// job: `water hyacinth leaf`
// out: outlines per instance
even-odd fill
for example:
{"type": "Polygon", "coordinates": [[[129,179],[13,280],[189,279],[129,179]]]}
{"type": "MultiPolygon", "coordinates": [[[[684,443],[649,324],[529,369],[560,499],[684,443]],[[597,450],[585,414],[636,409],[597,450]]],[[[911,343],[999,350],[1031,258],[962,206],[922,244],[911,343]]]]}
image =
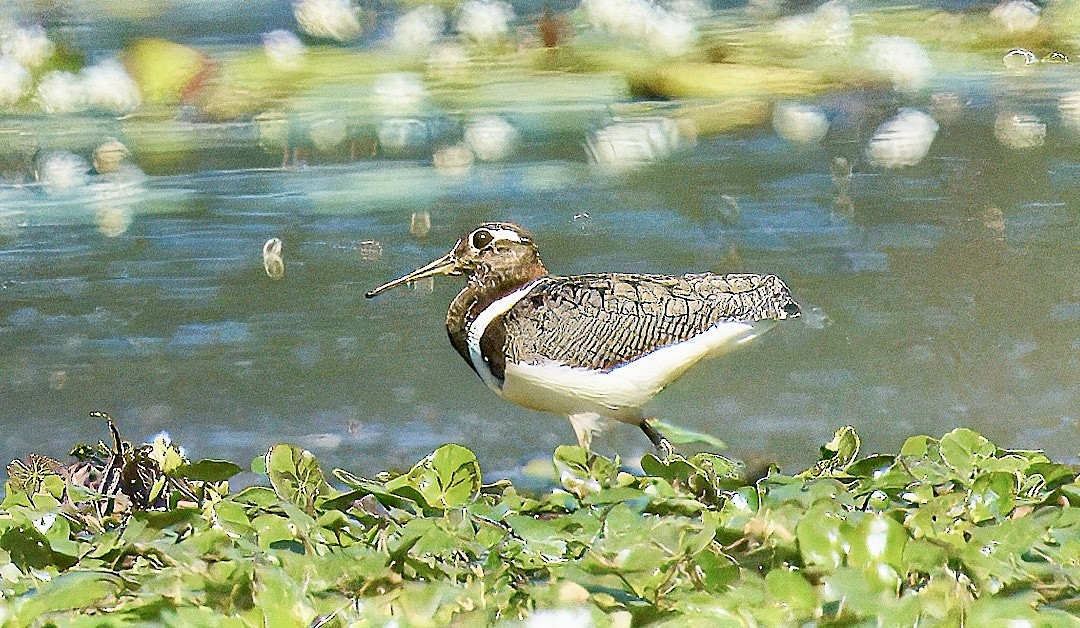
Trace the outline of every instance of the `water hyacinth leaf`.
{"type": "Polygon", "coordinates": [[[1030,461],[1022,456],[1015,455],[1010,452],[999,452],[995,456],[987,457],[980,459],[978,466],[979,471],[984,473],[999,472],[1012,473],[1016,474],[1021,473],[1031,465],[1030,461]]]}
{"type": "Polygon", "coordinates": [[[105,606],[104,602],[111,600],[119,593],[122,587],[121,577],[108,572],[85,570],[62,573],[41,586],[34,595],[22,599],[15,609],[16,625],[27,625],[40,620],[43,616],[54,612],[98,606],[105,606]]]}
{"type": "Polygon", "coordinates": [[[722,440],[711,435],[695,431],[655,419],[651,419],[649,423],[667,437],[668,440],[674,444],[700,443],[711,446],[717,450],[722,450],[727,448],[726,443],[722,440]]]}
{"type": "Polygon", "coordinates": [[[1068,619],[1064,617],[1058,617],[1056,621],[1035,610],[1039,602],[1038,595],[1033,592],[1029,592],[1007,597],[982,599],[975,601],[972,605],[968,619],[969,625],[1002,626],[1074,626],[1078,623],[1075,615],[1068,619]]]}
{"type": "Polygon", "coordinates": [[[904,566],[903,555],[909,536],[903,525],[883,514],[870,514],[865,516],[852,528],[847,530],[848,560],[849,565],[872,567],[879,564],[887,564],[899,571],[904,566]]]}
{"type": "Polygon", "coordinates": [[[52,519],[48,528],[44,533],[49,542],[50,547],[54,553],[68,557],[65,561],[70,560],[80,555],[80,544],[71,539],[71,525],[65,517],[50,514],[46,516],[52,519]]]}
{"type": "Polygon", "coordinates": [[[374,511],[377,504],[379,508],[398,508],[417,515],[421,509],[419,505],[423,500],[416,491],[406,486],[398,486],[392,494],[384,483],[357,476],[343,469],[334,469],[333,473],[336,478],[347,486],[354,489],[322,503],[323,508],[346,509],[368,496],[375,500],[376,504],[372,504],[368,501],[361,505],[361,509],[367,511],[374,511]]]}
{"type": "Polygon", "coordinates": [[[475,499],[482,485],[480,466],[475,456],[468,448],[453,443],[441,447],[418,463],[406,474],[386,483],[386,488],[392,491],[401,487],[410,487],[416,490],[429,507],[443,509],[461,506],[475,499]]]}
{"type": "Polygon", "coordinates": [[[162,472],[169,474],[187,462],[182,455],[180,450],[166,435],[160,435],[155,438],[150,447],[149,456],[158,466],[162,472]]]}
{"type": "Polygon", "coordinates": [[[356,489],[367,489],[374,490],[383,488],[383,483],[356,475],[344,469],[335,468],[332,473],[336,478],[347,486],[356,489]]]}
{"type": "Polygon", "coordinates": [[[251,527],[251,523],[250,518],[244,508],[236,502],[231,501],[221,501],[215,504],[213,512],[217,522],[228,530],[237,531],[248,531],[251,527]]]}
{"type": "Polygon", "coordinates": [[[673,454],[664,461],[652,453],[646,453],[642,457],[640,462],[642,469],[647,475],[664,479],[670,482],[677,481],[685,482],[697,469],[691,463],[679,454],[673,454]]]}
{"type": "Polygon", "coordinates": [[[854,428],[850,426],[845,426],[836,431],[833,439],[820,449],[821,459],[812,468],[802,473],[799,477],[821,477],[845,471],[858,455],[861,441],[854,428]]]}
{"type": "Polygon", "coordinates": [[[1046,533],[1044,525],[1034,517],[1022,517],[1015,519],[1008,519],[996,524],[973,527],[970,532],[968,543],[963,547],[962,558],[974,578],[985,581],[990,580],[1003,586],[1028,579],[1035,573],[1036,563],[1041,563],[1042,559],[1029,560],[1031,550],[1038,550],[1046,533]]]}
{"type": "Polygon", "coordinates": [[[1080,506],[1080,478],[1076,482],[1061,486],[1057,489],[1063,499],[1073,506],[1080,506]]]}
{"type": "Polygon", "coordinates": [[[903,563],[909,571],[920,571],[926,573],[939,569],[948,559],[948,554],[946,549],[940,545],[923,539],[911,539],[905,545],[903,557],[903,563]]]}
{"type": "Polygon", "coordinates": [[[589,505],[597,505],[617,503],[639,503],[642,507],[650,501],[647,498],[640,489],[633,487],[616,487],[586,495],[582,498],[583,502],[589,505]]]}
{"type": "Polygon", "coordinates": [[[772,597],[791,610],[795,617],[810,617],[819,604],[819,596],[816,589],[805,578],[800,571],[779,568],[769,571],[765,577],[766,589],[772,597]]]}
{"type": "Polygon", "coordinates": [[[739,465],[735,462],[723,456],[707,453],[697,453],[690,460],[696,467],[716,478],[738,478],[737,472],[739,465]]]}
{"type": "Polygon", "coordinates": [[[1077,480],[1080,476],[1076,469],[1072,468],[1067,465],[1050,462],[1043,463],[1039,462],[1031,465],[1026,471],[1030,474],[1040,474],[1044,480],[1046,487],[1051,489],[1077,480]]]}
{"type": "Polygon", "coordinates": [[[907,438],[901,448],[900,455],[916,458],[924,457],[928,456],[939,459],[938,453],[938,441],[926,435],[918,435],[907,438]]]}
{"type": "Polygon", "coordinates": [[[260,564],[256,569],[253,589],[255,605],[262,611],[264,618],[263,625],[268,627],[303,626],[310,625],[317,615],[305,595],[305,587],[303,582],[291,579],[281,568],[272,565],[260,564]]]}
{"type": "Polygon", "coordinates": [[[618,462],[592,453],[582,447],[562,445],[557,447],[553,455],[553,461],[555,472],[560,482],[567,491],[581,498],[592,493],[597,493],[605,486],[609,485],[618,472],[618,462]]]}
{"type": "Polygon", "coordinates": [[[810,509],[797,525],[795,531],[799,551],[805,565],[818,567],[825,570],[836,570],[844,561],[844,541],[841,526],[845,523],[833,504],[823,503],[810,509]]]}
{"type": "Polygon", "coordinates": [[[895,461],[895,457],[890,455],[882,455],[872,455],[857,461],[852,464],[846,469],[847,473],[855,477],[864,478],[872,478],[880,475],[884,473],[892,466],[895,461]]]}
{"type": "Polygon", "coordinates": [[[287,518],[271,514],[264,514],[258,516],[250,522],[256,533],[260,547],[268,549],[280,541],[291,541],[295,539],[296,533],[296,527],[287,518]]]}
{"type": "Polygon", "coordinates": [[[994,455],[996,448],[988,439],[968,428],[957,428],[944,435],[940,441],[939,448],[943,461],[963,478],[968,478],[979,465],[982,460],[994,455]]]}
{"type": "Polygon", "coordinates": [[[241,504],[245,504],[265,509],[275,505],[278,500],[277,494],[271,488],[259,486],[252,486],[244,489],[234,495],[231,500],[241,504]]]}
{"type": "Polygon", "coordinates": [[[958,547],[964,544],[966,531],[972,526],[972,522],[962,518],[966,510],[966,496],[961,492],[953,492],[930,498],[908,517],[906,524],[915,538],[926,538],[958,547]]]}
{"type": "Polygon", "coordinates": [[[837,600],[842,600],[844,612],[853,612],[863,616],[876,616],[881,609],[889,607],[889,603],[895,600],[896,583],[894,579],[884,579],[880,577],[877,569],[869,568],[841,567],[825,578],[825,590],[837,600]]]}
{"type": "Polygon", "coordinates": [[[715,545],[693,556],[692,568],[695,576],[699,578],[705,588],[711,591],[721,591],[740,576],[740,568],[738,562],[720,550],[715,545]]]}
{"type": "MultiPolygon", "coordinates": [[[[61,466],[58,461],[48,457],[36,454],[30,454],[25,462],[21,460],[13,460],[7,467],[10,485],[29,495],[36,493],[42,490],[49,490],[46,483],[53,478],[60,479],[56,472],[61,466]]],[[[61,493],[52,493],[58,497],[63,494],[61,489],[61,493]]],[[[60,486],[62,490],[62,479],[60,486]]],[[[52,487],[56,486],[54,481],[52,487]]]]}
{"type": "Polygon", "coordinates": [[[24,570],[31,568],[41,569],[54,565],[59,561],[63,567],[69,566],[70,562],[52,551],[49,541],[37,528],[29,524],[19,524],[9,528],[0,535],[0,548],[9,554],[11,562],[24,570]]]}
{"type": "Polygon", "coordinates": [[[279,444],[270,448],[265,456],[265,464],[271,485],[279,498],[294,504],[310,514],[314,511],[316,499],[330,497],[334,492],[327,483],[314,455],[307,450],[286,444],[279,444]]]}
{"type": "Polygon", "coordinates": [[[227,480],[243,471],[240,466],[228,461],[211,459],[203,459],[198,461],[182,464],[169,474],[173,477],[185,478],[189,480],[215,483],[227,480]]]}
{"type": "Polygon", "coordinates": [[[969,494],[968,503],[972,520],[977,523],[991,519],[1001,520],[1014,510],[1016,498],[1017,484],[1016,475],[1012,473],[996,472],[979,475],[973,483],[969,494]]]}

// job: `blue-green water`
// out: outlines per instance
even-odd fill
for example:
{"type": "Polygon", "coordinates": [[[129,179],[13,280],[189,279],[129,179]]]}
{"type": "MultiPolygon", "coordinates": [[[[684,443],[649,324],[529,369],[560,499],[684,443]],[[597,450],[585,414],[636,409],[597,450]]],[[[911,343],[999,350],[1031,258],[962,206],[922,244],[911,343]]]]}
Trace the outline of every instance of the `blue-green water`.
{"type": "MultiPolygon", "coordinates": [[[[365,473],[410,464],[443,442],[458,442],[476,451],[488,475],[506,475],[574,438],[566,421],[515,407],[493,396],[448,345],[442,325],[446,306],[461,283],[453,277],[365,301],[363,291],[435,258],[481,220],[517,221],[534,231],[549,269],[560,274],[613,270],[635,272],[750,271],[776,273],[786,279],[806,312],[738,353],[699,366],[655,400],[651,409],[662,419],[726,439],[735,457],[808,465],[838,426],[855,425],[868,450],[895,450],[906,436],[972,426],[1002,446],[1038,448],[1075,461],[1080,434],[1080,138],[1061,100],[1080,84],[1071,65],[937,76],[915,94],[844,88],[811,99],[830,119],[829,135],[804,147],[780,138],[770,123],[684,140],[659,158],[613,171],[590,162],[588,146],[606,126],[631,119],[656,125],[676,104],[659,102],[643,113],[614,75],[492,72],[478,105],[423,112],[424,137],[400,150],[388,150],[384,121],[360,101],[343,110],[330,92],[286,115],[290,148],[269,141],[264,119],[215,122],[177,115],[126,118],[90,113],[59,115],[11,113],[0,118],[4,178],[0,190],[0,454],[6,459],[33,451],[63,458],[73,442],[104,437],[104,426],[85,416],[91,409],[110,412],[132,440],[167,431],[193,455],[246,461],[280,440],[311,448],[324,462],[365,473]],[[947,116],[936,110],[940,128],[925,160],[893,170],[868,164],[865,151],[875,128],[904,105],[932,112],[945,94],[960,104],[947,116]],[[111,178],[94,175],[70,189],[50,192],[32,179],[33,151],[67,151],[85,158],[109,136],[124,140],[138,169],[111,178]],[[519,134],[507,156],[458,169],[436,168],[431,152],[458,141],[479,115],[501,115],[519,134]],[[1045,142],[1022,149],[1002,134],[1001,112],[1016,109],[1045,123],[1045,142]],[[262,244],[272,236],[284,240],[285,277],[273,282],[263,270],[262,244]],[[341,128],[341,136],[320,148],[312,126],[341,128]],[[430,232],[410,227],[427,214],[430,232]]],[[[617,425],[597,441],[599,450],[633,459],[649,445],[638,430],[617,425]]],[[[242,47],[261,30],[290,26],[284,5],[214,42],[219,48],[242,47]]],[[[118,47],[126,28],[89,22],[118,47]]]]}

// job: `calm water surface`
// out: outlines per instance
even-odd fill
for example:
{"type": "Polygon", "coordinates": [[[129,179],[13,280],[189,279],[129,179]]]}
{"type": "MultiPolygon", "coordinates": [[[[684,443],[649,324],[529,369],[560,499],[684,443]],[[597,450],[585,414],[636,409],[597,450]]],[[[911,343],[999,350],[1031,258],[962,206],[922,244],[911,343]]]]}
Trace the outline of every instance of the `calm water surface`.
{"type": "MultiPolygon", "coordinates": [[[[151,138],[166,131],[147,123],[89,115],[0,117],[6,176],[0,190],[0,454],[7,460],[33,451],[63,458],[73,442],[101,439],[106,430],[86,412],[108,410],[135,441],[166,430],[195,457],[220,457],[245,462],[281,440],[309,447],[326,464],[366,473],[410,464],[444,442],[458,442],[476,451],[488,475],[514,475],[523,464],[575,439],[566,420],[521,409],[494,397],[449,347],[442,318],[461,281],[453,277],[365,301],[363,291],[441,255],[480,220],[515,220],[534,231],[549,269],[560,274],[613,270],[635,272],[748,271],[777,273],[789,283],[806,313],[733,355],[701,365],[653,401],[652,410],[664,420],[722,437],[735,457],[806,466],[837,427],[851,423],[863,437],[865,451],[895,450],[907,436],[970,425],[1004,447],[1043,448],[1057,458],[1076,461],[1080,439],[1080,139],[1057,103],[1080,82],[1073,66],[940,77],[918,94],[900,97],[879,91],[839,91],[808,102],[823,107],[832,125],[824,141],[803,147],[783,140],[769,124],[683,142],[667,156],[613,173],[590,162],[586,143],[632,105],[613,77],[545,76],[568,96],[535,104],[516,98],[513,79],[496,76],[479,113],[500,115],[520,132],[512,154],[456,173],[434,168],[431,137],[394,154],[374,148],[381,124],[375,114],[359,110],[347,124],[347,138],[321,150],[303,138],[281,167],[285,148],[267,142],[257,122],[160,124],[186,148],[160,149],[151,138]],[[20,142],[84,155],[109,136],[123,139],[141,171],[52,194],[20,177],[20,142]],[[935,93],[955,96],[960,108],[943,116],[928,156],[917,165],[891,170],[868,165],[864,152],[876,126],[905,105],[933,111],[935,93]],[[1012,149],[994,133],[1000,112],[1019,108],[1047,124],[1043,145],[1012,149]],[[285,279],[272,282],[262,268],[261,245],[272,236],[284,240],[285,279]],[[430,215],[430,232],[410,233],[414,213],[430,215]]],[[[633,459],[649,445],[638,430],[618,425],[598,440],[599,450],[633,459]]],[[[470,111],[423,117],[432,137],[459,138],[470,111]]],[[[298,127],[334,117],[304,113],[291,122],[298,127]]],[[[653,125],[670,104],[658,103],[645,117],[653,125]]]]}

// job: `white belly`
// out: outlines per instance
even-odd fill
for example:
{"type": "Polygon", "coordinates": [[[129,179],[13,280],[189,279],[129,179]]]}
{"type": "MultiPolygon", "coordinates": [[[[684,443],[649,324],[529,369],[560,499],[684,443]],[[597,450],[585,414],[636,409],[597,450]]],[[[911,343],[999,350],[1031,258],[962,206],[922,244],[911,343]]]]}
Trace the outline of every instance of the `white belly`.
{"type": "Polygon", "coordinates": [[[728,351],[752,339],[771,326],[772,321],[752,322],[723,322],[685,342],[655,350],[631,362],[608,371],[591,371],[554,362],[534,364],[506,364],[502,388],[492,388],[503,397],[524,407],[557,414],[569,415],[590,413],[634,424],[639,423],[642,417],[641,407],[665,387],[702,359],[728,351]]]}

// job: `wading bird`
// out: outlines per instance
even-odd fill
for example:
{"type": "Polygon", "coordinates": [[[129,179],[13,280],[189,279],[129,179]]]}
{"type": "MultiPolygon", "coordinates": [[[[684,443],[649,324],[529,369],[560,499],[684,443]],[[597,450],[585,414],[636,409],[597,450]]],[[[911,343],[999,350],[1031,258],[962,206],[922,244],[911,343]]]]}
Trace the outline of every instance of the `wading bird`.
{"type": "Polygon", "coordinates": [[[530,233],[513,223],[490,222],[473,229],[444,256],[366,293],[368,299],[399,285],[438,275],[467,276],[466,285],[450,303],[445,324],[451,344],[490,389],[503,398],[527,408],[568,416],[580,445],[588,450],[593,435],[608,418],[638,426],[665,458],[672,450],[669,440],[645,420],[641,406],[701,359],[725,352],[758,336],[776,321],[797,317],[801,311],[784,282],[774,275],[701,273],[672,276],[649,274],[606,273],[565,276],[549,276],[530,233]]]}

